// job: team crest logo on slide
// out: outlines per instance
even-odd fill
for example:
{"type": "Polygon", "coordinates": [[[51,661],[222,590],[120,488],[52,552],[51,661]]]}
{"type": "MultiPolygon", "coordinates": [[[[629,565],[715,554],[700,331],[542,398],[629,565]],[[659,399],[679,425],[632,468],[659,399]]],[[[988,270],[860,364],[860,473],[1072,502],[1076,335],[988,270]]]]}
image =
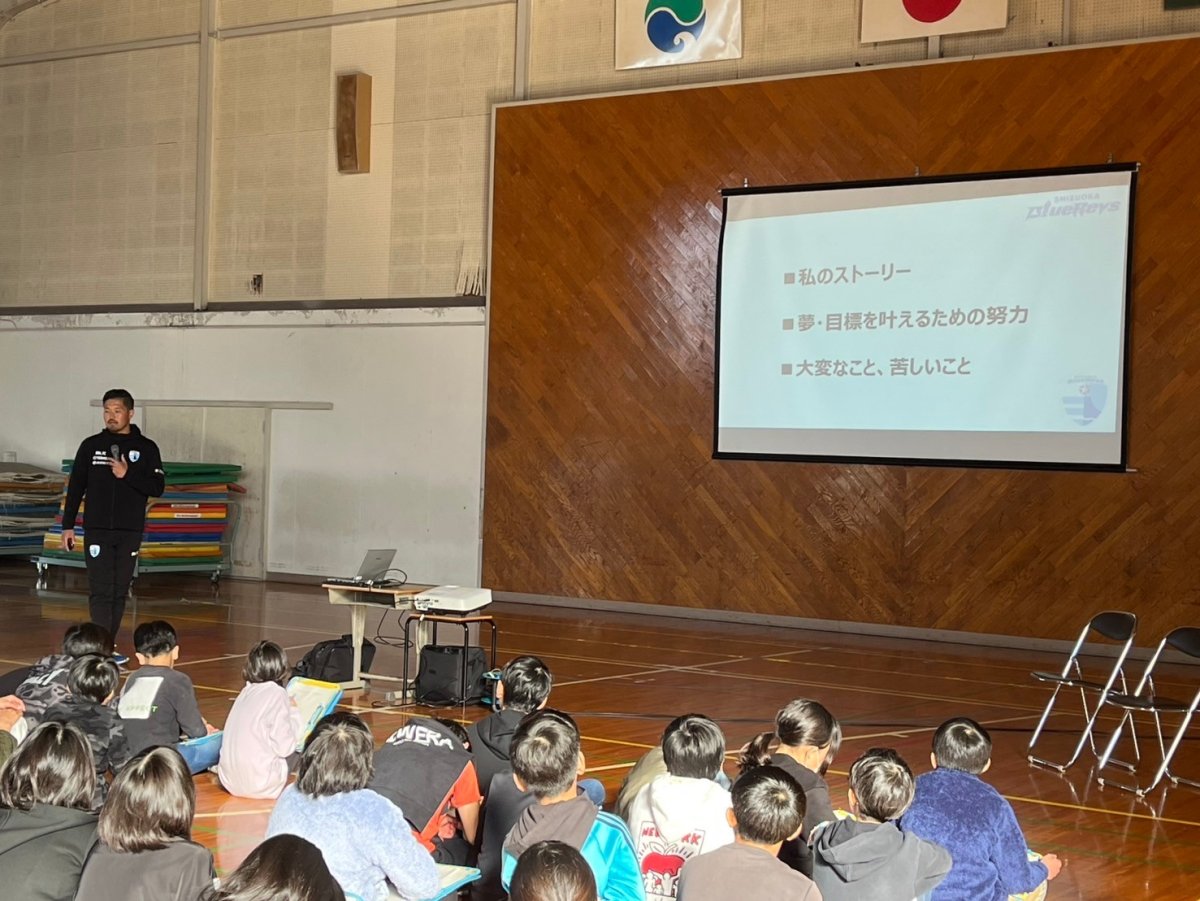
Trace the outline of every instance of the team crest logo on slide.
{"type": "Polygon", "coordinates": [[[705,26],[706,16],[703,0],[650,0],[646,7],[645,18],[648,38],[658,50],[668,53],[681,53],[692,43],[698,40],[705,26]]]}
{"type": "Polygon", "coordinates": [[[1107,385],[1102,379],[1090,376],[1072,378],[1068,383],[1068,394],[1062,398],[1066,413],[1079,425],[1088,425],[1101,415],[1105,407],[1107,396],[1107,385]]]}
{"type": "Polygon", "coordinates": [[[912,18],[923,23],[932,23],[940,21],[954,13],[961,4],[963,0],[903,0],[904,8],[912,18]]]}
{"type": "Polygon", "coordinates": [[[140,452],[136,450],[133,450],[129,452],[128,458],[130,462],[137,462],[140,458],[140,452]]]}
{"type": "Polygon", "coordinates": [[[94,544],[89,546],[88,550],[89,554],[92,558],[96,558],[99,556],[101,548],[98,544],[94,544]]]}

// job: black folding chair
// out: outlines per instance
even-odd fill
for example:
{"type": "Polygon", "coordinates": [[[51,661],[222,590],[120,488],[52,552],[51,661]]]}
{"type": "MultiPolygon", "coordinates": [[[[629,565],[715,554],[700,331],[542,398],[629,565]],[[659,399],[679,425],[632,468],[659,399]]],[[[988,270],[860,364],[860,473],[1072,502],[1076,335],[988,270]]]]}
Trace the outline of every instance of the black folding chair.
{"type": "MultiPolygon", "coordinates": [[[[1054,685],[1054,690],[1031,737],[1027,750],[1027,758],[1031,764],[1048,767],[1063,772],[1077,761],[1085,745],[1090,744],[1093,755],[1098,755],[1092,730],[1105,700],[1118,684],[1122,692],[1129,693],[1123,666],[1132,647],[1136,631],[1137,619],[1134,614],[1120,611],[1106,611],[1093,617],[1083,629],[1060,673],[1032,672],[1032,677],[1038,681],[1054,685]],[[1058,763],[1034,756],[1033,751],[1062,688],[1073,688],[1079,691],[1083,713],[1086,724],[1068,761],[1058,763]],[[1120,645],[1120,650],[1105,678],[1100,680],[1086,678],[1079,658],[1089,640],[1099,639],[1120,645]],[[1094,709],[1089,706],[1088,693],[1097,695],[1094,709]]],[[[1133,765],[1113,759],[1111,763],[1133,770],[1133,765]]],[[[1131,730],[1136,755],[1137,751],[1136,734],[1131,730]]]]}
{"type": "Polygon", "coordinates": [[[1127,722],[1132,726],[1134,714],[1140,712],[1148,713],[1153,716],[1161,759],[1161,763],[1149,784],[1142,788],[1140,781],[1133,784],[1116,782],[1097,774],[1097,781],[1103,786],[1110,786],[1135,793],[1139,798],[1154,790],[1165,776],[1174,784],[1181,784],[1200,789],[1200,782],[1177,777],[1169,771],[1172,760],[1200,703],[1200,686],[1188,702],[1158,696],[1154,682],[1154,671],[1165,650],[1171,648],[1194,660],[1200,660],[1200,628],[1183,627],[1173,630],[1161,640],[1134,693],[1112,693],[1103,699],[1101,704],[1122,708],[1124,712],[1099,761],[1098,774],[1107,766],[1127,722]],[[1169,748],[1165,747],[1161,717],[1163,713],[1183,715],[1169,748]]]}

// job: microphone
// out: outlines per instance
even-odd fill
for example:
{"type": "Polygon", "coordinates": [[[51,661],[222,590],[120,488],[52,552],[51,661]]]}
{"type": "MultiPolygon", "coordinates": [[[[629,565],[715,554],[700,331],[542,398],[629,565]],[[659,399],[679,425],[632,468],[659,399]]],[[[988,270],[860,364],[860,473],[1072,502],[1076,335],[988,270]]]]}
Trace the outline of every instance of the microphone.
{"type": "Polygon", "coordinates": [[[120,459],[120,452],[119,445],[114,443],[110,448],[110,454],[113,459],[120,459]]]}

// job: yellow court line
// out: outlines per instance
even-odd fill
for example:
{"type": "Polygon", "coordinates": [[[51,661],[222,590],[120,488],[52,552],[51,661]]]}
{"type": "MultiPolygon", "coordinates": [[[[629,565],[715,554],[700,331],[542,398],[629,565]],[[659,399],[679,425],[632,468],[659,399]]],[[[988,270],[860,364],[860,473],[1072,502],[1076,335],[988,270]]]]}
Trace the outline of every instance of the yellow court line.
{"type": "Polygon", "coordinates": [[[589,775],[595,773],[606,772],[632,768],[636,762],[627,762],[623,763],[596,767],[588,766],[584,775],[589,775]]]}
{"type": "Polygon", "coordinates": [[[223,812],[199,813],[194,814],[194,819],[208,818],[229,817],[258,816],[272,813],[274,808],[267,808],[260,810],[237,811],[223,812]]]}
{"type": "Polygon", "coordinates": [[[1147,820],[1159,823],[1168,823],[1187,826],[1200,826],[1200,822],[1126,811],[1116,811],[1069,803],[1027,798],[1019,796],[1003,795],[1008,801],[1017,801],[1037,805],[1054,807],[1090,813],[1096,813],[1135,819],[1147,820]]]}
{"type": "Polygon", "coordinates": [[[241,689],[233,689],[221,688],[197,684],[193,683],[193,688],[235,695],[239,694],[241,689]]]}
{"type": "Polygon", "coordinates": [[[17,666],[31,666],[33,661],[19,661],[7,659],[0,658],[0,663],[16,665],[17,666]]]}

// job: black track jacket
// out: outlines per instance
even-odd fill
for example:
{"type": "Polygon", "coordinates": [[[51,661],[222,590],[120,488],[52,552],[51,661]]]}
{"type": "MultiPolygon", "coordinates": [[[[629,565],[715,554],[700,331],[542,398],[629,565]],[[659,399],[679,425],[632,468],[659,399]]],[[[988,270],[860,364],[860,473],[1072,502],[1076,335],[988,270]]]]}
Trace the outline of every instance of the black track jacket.
{"type": "Polygon", "coordinates": [[[86,493],[86,503],[83,522],[84,529],[111,529],[144,532],[147,498],[161,496],[164,490],[164,475],[159,449],[155,443],[141,434],[137,426],[131,424],[129,435],[114,434],[105,430],[84,440],[75,457],[69,481],[63,516],[63,530],[73,529],[81,501],[86,493]],[[124,479],[116,479],[107,461],[113,456],[113,447],[130,463],[124,479]]]}

